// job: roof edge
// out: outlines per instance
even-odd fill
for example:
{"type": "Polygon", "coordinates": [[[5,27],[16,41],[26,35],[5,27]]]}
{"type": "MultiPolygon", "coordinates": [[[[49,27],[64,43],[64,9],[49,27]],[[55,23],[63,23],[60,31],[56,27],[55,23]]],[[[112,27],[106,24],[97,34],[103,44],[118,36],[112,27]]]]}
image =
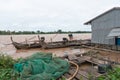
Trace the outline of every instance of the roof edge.
{"type": "Polygon", "coordinates": [[[84,25],[88,25],[91,24],[92,21],[108,13],[114,10],[120,10],[120,7],[115,7],[103,13],[92,19],[84,23],[84,25]]]}

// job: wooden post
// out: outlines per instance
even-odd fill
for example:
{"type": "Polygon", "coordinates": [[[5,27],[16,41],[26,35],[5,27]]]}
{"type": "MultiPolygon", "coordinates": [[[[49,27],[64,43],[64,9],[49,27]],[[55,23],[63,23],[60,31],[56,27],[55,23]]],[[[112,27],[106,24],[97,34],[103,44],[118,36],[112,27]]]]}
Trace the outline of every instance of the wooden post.
{"type": "Polygon", "coordinates": [[[50,38],[51,43],[52,42],[52,38],[50,38]]]}
{"type": "Polygon", "coordinates": [[[27,45],[28,41],[27,43],[27,37],[25,40],[27,45]]]}

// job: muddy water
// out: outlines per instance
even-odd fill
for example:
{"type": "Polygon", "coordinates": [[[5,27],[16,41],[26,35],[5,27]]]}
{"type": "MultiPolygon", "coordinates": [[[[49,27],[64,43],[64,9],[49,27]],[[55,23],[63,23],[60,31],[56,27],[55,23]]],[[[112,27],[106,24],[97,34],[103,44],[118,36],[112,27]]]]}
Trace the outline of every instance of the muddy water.
{"type": "MultiPolygon", "coordinates": [[[[66,48],[54,49],[43,50],[38,48],[37,49],[21,50],[16,50],[12,44],[11,43],[10,37],[12,36],[14,41],[18,42],[22,42],[26,40],[26,39],[30,41],[34,40],[38,40],[38,39],[37,35],[0,35],[0,52],[2,52],[2,53],[11,55],[13,58],[26,57],[31,55],[35,53],[36,52],[51,52],[55,55],[57,56],[61,56],[66,54],[73,53],[84,52],[84,50],[77,50],[79,49],[74,50],[70,48],[66,48]]],[[[55,41],[61,41],[63,37],[64,37],[68,38],[68,34],[41,34],[38,36],[43,37],[45,37],[45,41],[48,42],[52,41],[50,40],[55,41]]],[[[78,40],[83,39],[81,40],[86,39],[91,39],[91,34],[73,34],[73,39],[78,40]]]]}

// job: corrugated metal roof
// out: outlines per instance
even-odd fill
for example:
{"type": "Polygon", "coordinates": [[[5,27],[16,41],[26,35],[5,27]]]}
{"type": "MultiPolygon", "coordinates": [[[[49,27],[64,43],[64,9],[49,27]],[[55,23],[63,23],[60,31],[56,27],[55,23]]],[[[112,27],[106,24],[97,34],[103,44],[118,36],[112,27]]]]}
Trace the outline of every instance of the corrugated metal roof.
{"type": "Polygon", "coordinates": [[[115,7],[107,11],[96,17],[90,20],[83,24],[87,25],[90,24],[91,24],[92,21],[108,13],[114,10],[120,10],[120,7],[115,7]]]}
{"type": "Polygon", "coordinates": [[[115,28],[111,30],[107,37],[111,37],[120,36],[120,28],[115,28]]]}

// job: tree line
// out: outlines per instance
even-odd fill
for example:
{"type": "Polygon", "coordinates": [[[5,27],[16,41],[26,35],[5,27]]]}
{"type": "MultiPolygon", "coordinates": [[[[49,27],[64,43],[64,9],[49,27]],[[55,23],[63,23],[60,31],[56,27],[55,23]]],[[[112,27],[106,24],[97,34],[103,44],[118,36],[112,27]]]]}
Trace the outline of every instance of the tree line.
{"type": "Polygon", "coordinates": [[[62,34],[71,33],[91,33],[91,31],[64,31],[60,30],[48,32],[38,31],[40,30],[36,31],[8,31],[10,30],[7,31],[3,30],[5,31],[0,30],[0,35],[9,35],[13,34],[11,35],[15,34],[14,35],[27,34],[54,34],[58,33],[62,34]]]}

